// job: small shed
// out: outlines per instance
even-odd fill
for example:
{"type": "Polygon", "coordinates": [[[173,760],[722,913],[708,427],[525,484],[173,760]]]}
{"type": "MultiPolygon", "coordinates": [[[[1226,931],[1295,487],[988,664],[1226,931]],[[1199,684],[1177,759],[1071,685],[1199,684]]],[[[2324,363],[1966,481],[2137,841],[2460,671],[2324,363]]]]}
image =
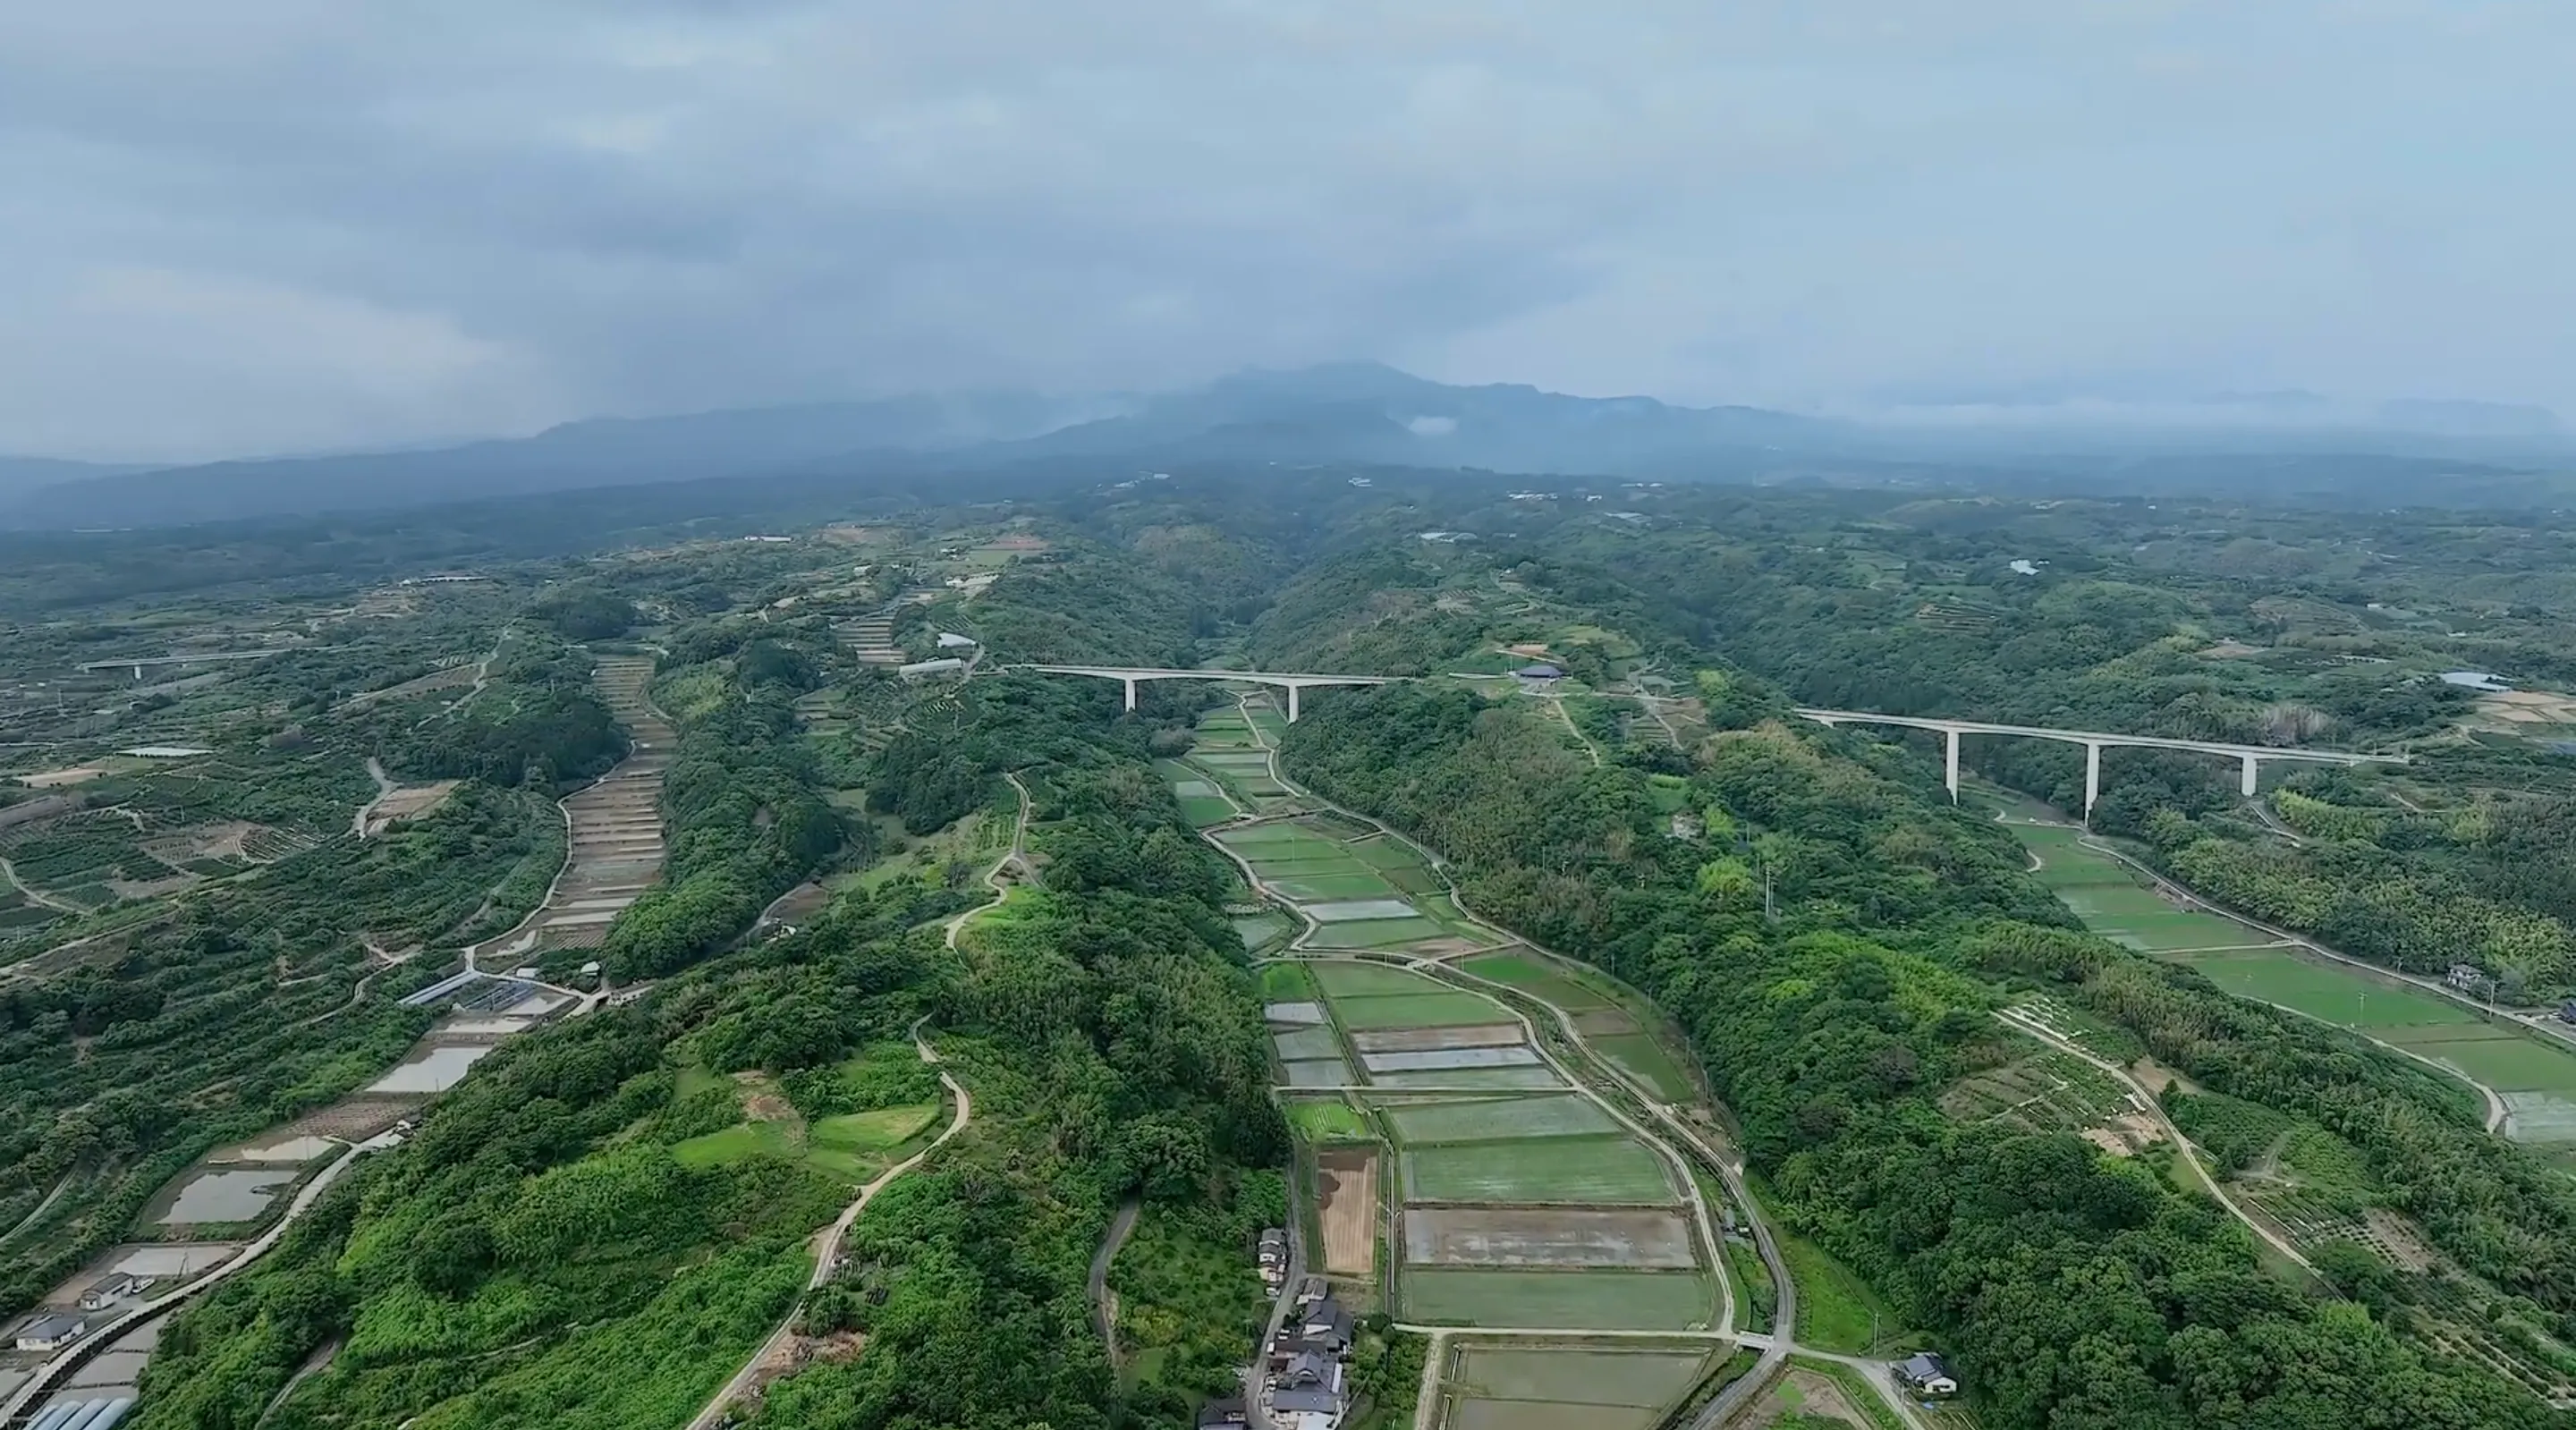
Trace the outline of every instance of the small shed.
{"type": "Polygon", "coordinates": [[[980,643],[968,636],[951,632],[940,632],[937,637],[937,644],[940,649],[946,650],[974,648],[980,643]]]}

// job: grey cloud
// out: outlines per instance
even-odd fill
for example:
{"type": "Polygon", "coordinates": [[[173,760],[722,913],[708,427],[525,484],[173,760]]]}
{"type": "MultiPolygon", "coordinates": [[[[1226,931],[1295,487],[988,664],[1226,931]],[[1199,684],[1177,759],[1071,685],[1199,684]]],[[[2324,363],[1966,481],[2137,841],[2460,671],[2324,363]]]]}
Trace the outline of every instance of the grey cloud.
{"type": "Polygon", "coordinates": [[[1444,377],[1822,406],[1866,404],[1873,394],[2177,374],[2209,390],[2307,387],[2359,396],[2470,395],[2576,406],[2576,284],[2556,250],[2571,204],[2555,181],[2576,14],[2525,0],[1956,0],[1635,0],[1612,7],[1506,0],[956,0],[939,6],[746,0],[354,6],[321,0],[101,0],[0,15],[0,449],[172,458],[522,429],[560,418],[1001,382],[1087,390],[1185,382],[1239,365],[1378,355],[1444,377]]]}

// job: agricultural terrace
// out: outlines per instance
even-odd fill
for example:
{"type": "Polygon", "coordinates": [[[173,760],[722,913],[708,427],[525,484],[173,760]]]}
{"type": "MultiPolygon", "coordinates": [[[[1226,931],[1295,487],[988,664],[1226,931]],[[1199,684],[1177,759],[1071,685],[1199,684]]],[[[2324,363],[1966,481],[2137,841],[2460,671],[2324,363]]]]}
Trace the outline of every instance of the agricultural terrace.
{"type": "Polygon", "coordinates": [[[665,851],[660,799],[664,774],[677,751],[677,734],[646,697],[654,666],[648,657],[607,655],[596,662],[593,674],[605,703],[633,738],[630,755],[603,777],[562,801],[571,834],[566,862],[542,905],[516,928],[476,947],[477,957],[505,961],[527,959],[572,966],[593,956],[616,917],[660,877],[665,851]]]}
{"type": "Polygon", "coordinates": [[[1472,1341],[1450,1345],[1443,1363],[1431,1369],[1438,1380],[1439,1430],[1647,1430],[1659,1424],[1713,1368],[1706,1344],[1667,1344],[1650,1341],[1615,1344],[1521,1344],[1472,1341]]]}
{"type": "Polygon", "coordinates": [[[2415,985],[2330,959],[2223,916],[2182,908],[2142,883],[2126,865],[2080,842],[2078,830],[2014,822],[2011,829],[2042,862],[2038,874],[2095,932],[2189,965],[2226,991],[2357,1031],[2377,1042],[2416,1055],[2496,1090],[2510,1114],[2503,1130],[2518,1141],[2576,1147],[2576,1049],[2415,985]]]}

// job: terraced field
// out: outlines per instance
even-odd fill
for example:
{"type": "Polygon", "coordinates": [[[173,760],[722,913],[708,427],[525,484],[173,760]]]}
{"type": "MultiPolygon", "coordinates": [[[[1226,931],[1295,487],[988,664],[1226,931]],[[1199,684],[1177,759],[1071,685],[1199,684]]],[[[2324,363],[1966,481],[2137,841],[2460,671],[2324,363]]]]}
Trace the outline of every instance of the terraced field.
{"type": "Polygon", "coordinates": [[[630,755],[604,777],[563,801],[570,824],[570,845],[565,866],[541,907],[517,928],[475,947],[476,957],[506,961],[556,950],[596,948],[604,941],[609,924],[659,878],[665,851],[659,800],[664,774],[675,754],[677,735],[645,697],[654,668],[649,657],[610,656],[600,658],[593,672],[605,701],[634,740],[630,755]]]}

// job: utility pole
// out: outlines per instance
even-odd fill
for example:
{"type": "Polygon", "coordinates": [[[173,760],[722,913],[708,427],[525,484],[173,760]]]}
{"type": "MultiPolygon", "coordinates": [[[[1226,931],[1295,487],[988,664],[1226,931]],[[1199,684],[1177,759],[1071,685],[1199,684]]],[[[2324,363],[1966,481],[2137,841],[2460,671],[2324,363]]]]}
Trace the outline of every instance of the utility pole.
{"type": "Polygon", "coordinates": [[[1763,868],[1765,911],[1766,925],[1776,923],[1776,905],[1774,900],[1772,871],[1766,860],[1763,868]]]}

